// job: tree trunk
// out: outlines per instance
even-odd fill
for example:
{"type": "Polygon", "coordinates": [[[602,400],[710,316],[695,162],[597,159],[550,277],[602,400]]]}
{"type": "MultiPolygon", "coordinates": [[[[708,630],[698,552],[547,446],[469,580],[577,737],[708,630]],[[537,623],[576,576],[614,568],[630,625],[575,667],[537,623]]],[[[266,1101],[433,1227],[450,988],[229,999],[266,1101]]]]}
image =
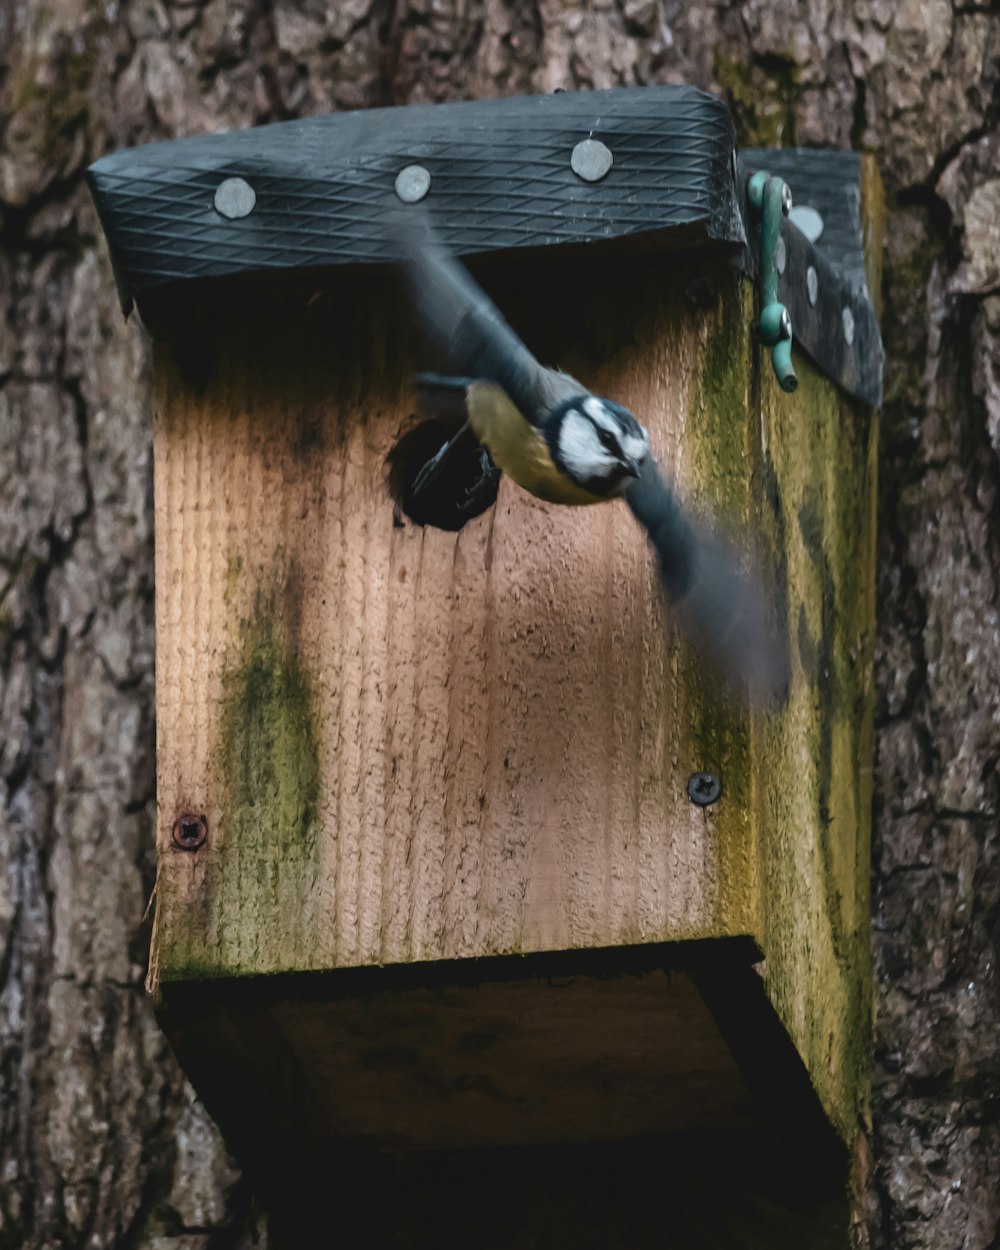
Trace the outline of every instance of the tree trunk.
{"type": "Polygon", "coordinates": [[[0,1246],[199,1248],[260,1244],[267,1238],[252,1198],[160,1036],[141,988],[149,933],[142,916],[153,882],[153,645],[149,369],[141,329],[124,323],[82,171],[97,156],[127,144],[346,108],[567,88],[687,80],[726,94],[748,143],[868,147],[876,153],[889,194],[884,321],[889,359],[882,476],[873,942],[879,986],[872,1135],[859,1163],[858,1235],[872,1246],[984,1249],[1000,1245],[1000,1130],[990,1124],[1000,1078],[998,743],[1000,704],[997,493],[1000,422],[1000,15],[988,4],[903,0],[716,3],[673,0],[417,0],[408,7],[390,0],[173,0],[0,1],[0,704],[2,708],[0,884],[0,1246]]]}

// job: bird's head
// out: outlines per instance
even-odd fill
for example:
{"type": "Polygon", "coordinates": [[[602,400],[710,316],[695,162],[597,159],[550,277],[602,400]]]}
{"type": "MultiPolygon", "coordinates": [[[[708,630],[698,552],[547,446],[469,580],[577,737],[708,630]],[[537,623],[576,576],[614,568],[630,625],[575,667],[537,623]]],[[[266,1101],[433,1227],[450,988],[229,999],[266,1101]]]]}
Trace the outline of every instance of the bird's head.
{"type": "Polygon", "coordinates": [[[589,395],[581,395],[566,401],[557,408],[545,424],[544,431],[554,463],[574,484],[595,495],[610,496],[620,494],[629,480],[638,476],[649,449],[647,432],[627,409],[609,400],[589,395]]]}

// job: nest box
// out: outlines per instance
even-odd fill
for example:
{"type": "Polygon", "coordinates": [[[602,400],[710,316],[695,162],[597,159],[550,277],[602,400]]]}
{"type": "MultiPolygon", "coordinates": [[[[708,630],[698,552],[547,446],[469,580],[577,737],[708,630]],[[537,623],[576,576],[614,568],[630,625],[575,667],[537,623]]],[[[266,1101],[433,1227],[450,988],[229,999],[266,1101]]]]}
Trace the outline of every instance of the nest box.
{"type": "Polygon", "coordinates": [[[237,1148],[265,1167],[342,1148],[452,1148],[634,1137],[743,1122],[752,1101],[800,1063],[830,1124],[850,1143],[865,1100],[869,1028],[868,884],[876,423],[882,356],[872,298],[878,254],[877,176],[853,153],[737,151],[725,105],[694,88],[663,86],[359,112],[142,147],[101,159],[89,172],[124,302],[136,302],[154,341],[158,870],[150,978],[177,1051],[237,1148]],[[495,504],[463,525],[419,524],[406,514],[404,485],[442,440],[416,410],[410,377],[429,362],[391,264],[385,218],[416,207],[469,266],[535,354],[635,412],[688,505],[755,543],[773,574],[794,675],[787,704],[751,714],[725,695],[711,664],[677,635],[644,536],[621,503],[574,509],[546,505],[503,480],[495,504]]]}

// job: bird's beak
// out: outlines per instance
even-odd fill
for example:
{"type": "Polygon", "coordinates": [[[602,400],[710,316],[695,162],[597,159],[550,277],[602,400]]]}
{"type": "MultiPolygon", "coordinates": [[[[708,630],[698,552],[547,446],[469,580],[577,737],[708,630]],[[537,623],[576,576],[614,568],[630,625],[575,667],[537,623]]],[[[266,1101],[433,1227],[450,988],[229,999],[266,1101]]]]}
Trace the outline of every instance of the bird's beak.
{"type": "Polygon", "coordinates": [[[621,468],[624,473],[633,478],[638,478],[641,470],[640,466],[629,460],[621,460],[619,463],[621,468]]]}

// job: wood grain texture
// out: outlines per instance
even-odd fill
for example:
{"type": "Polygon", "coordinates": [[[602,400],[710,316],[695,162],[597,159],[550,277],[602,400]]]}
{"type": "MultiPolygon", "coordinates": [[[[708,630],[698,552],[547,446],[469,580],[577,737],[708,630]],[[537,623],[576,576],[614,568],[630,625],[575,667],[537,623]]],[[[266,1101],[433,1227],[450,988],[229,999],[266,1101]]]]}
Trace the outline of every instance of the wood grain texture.
{"type": "MultiPolygon", "coordinates": [[[[874,689],[876,525],[879,413],[845,399],[806,359],[796,358],[800,381],[794,404],[787,403],[769,370],[763,376],[764,479],[779,486],[780,507],[774,511],[775,543],[785,562],[793,669],[792,695],[782,715],[762,724],[755,755],[757,818],[762,828],[763,949],[766,954],[765,989],[806,1065],[822,1103],[844,1140],[851,1143],[869,1108],[872,1031],[872,976],[869,932],[874,689]]],[[[881,184],[872,158],[865,157],[862,170],[864,231],[870,281],[878,285],[882,237],[881,184]]]]}
{"type": "Polygon", "coordinates": [[[316,290],[291,286],[205,292],[199,313],[158,332],[156,456],[160,865],[151,983],[749,935],[767,954],[766,987],[835,1125],[848,1139],[864,1102],[871,983],[863,921],[867,913],[875,420],[849,406],[802,360],[798,395],[781,395],[752,344],[750,289],[720,270],[717,305],[698,312],[681,295],[687,276],[714,263],[700,255],[614,255],[486,266],[484,280],[538,353],[639,413],[657,451],[695,510],[723,516],[730,532],[763,534],[778,574],[794,656],[794,687],[787,708],[750,717],[727,702],[712,669],[676,637],[644,538],[620,503],[575,510],[544,504],[504,481],[496,506],[455,534],[395,522],[385,460],[414,419],[407,378],[420,359],[391,287],[367,275],[316,290]],[[208,844],[194,855],[171,845],[171,823],[184,810],[206,815],[208,844]],[[686,779],[699,768],[722,775],[724,798],[708,810],[690,804],[686,779]]]}
{"type": "Polygon", "coordinates": [[[783,715],[762,728],[755,759],[757,815],[762,827],[763,931],[767,992],[806,1064],[827,1111],[848,1142],[867,1103],[871,1037],[871,973],[868,935],[872,740],[872,660],[874,645],[874,530],[877,434],[877,414],[849,405],[804,360],[798,363],[801,399],[793,411],[769,378],[763,399],[777,475],[782,484],[782,519],[788,574],[794,676],[791,700],[783,715]]]}
{"type": "MultiPolygon", "coordinates": [[[[697,809],[685,794],[688,774],[745,756],[748,725],[734,713],[719,720],[709,693],[681,679],[689,660],[664,615],[645,539],[621,504],[573,510],[540,503],[505,480],[496,507],[455,534],[394,523],[385,460],[411,419],[412,342],[386,291],[359,284],[322,292],[269,292],[264,306],[217,309],[211,373],[202,384],[184,380],[184,348],[159,354],[156,429],[160,873],[153,975],[162,978],[310,969],[755,932],[757,855],[745,789],[737,779],[716,809],[697,809]],[[182,810],[206,814],[210,840],[196,856],[172,847],[170,825],[182,810]]],[[[658,451],[683,483],[691,478],[691,421],[708,347],[733,311],[693,316],[664,268],[653,280],[632,261],[627,316],[612,330],[589,331],[622,275],[600,272],[588,290],[561,267],[531,318],[540,326],[562,322],[547,355],[644,415],[658,451]]],[[[745,401],[716,422],[737,448],[748,439],[745,401]]]]}

